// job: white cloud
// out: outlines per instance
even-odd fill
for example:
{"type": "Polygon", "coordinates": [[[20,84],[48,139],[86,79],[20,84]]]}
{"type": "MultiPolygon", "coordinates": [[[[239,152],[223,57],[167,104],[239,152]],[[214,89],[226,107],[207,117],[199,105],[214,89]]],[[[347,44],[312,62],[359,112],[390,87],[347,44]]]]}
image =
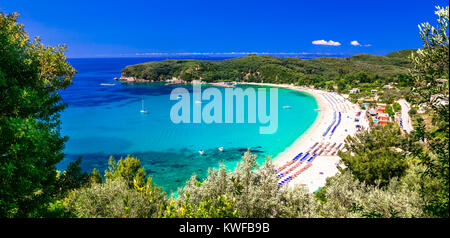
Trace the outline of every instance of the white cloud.
{"type": "Polygon", "coordinates": [[[355,41],[351,41],[350,44],[354,46],[361,46],[361,45],[358,41],[354,40],[355,41]]]}
{"type": "Polygon", "coordinates": [[[354,40],[349,43],[354,46],[359,46],[370,47],[371,45],[372,44],[361,45],[358,41],[354,40]]]}
{"type": "Polygon", "coordinates": [[[341,43],[330,40],[329,41],[321,40],[316,40],[311,42],[313,43],[311,44],[317,45],[321,45],[336,46],[340,46],[341,44],[341,43]]]}

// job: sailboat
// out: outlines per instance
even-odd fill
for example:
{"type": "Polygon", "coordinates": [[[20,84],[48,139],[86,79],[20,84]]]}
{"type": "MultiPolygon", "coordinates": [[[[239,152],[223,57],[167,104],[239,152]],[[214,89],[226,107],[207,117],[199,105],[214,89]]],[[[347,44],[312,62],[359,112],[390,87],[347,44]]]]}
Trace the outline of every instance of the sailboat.
{"type": "Polygon", "coordinates": [[[143,113],[148,113],[148,111],[144,109],[144,101],[142,97],[141,108],[140,112],[143,113]]]}

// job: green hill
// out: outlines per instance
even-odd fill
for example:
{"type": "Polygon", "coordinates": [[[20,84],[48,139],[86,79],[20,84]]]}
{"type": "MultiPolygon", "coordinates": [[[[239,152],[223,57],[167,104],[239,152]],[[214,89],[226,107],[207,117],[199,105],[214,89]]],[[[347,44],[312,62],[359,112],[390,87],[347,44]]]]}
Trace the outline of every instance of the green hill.
{"type": "Polygon", "coordinates": [[[414,53],[418,50],[416,49],[403,49],[405,50],[396,51],[398,52],[393,52],[387,55],[386,56],[386,57],[390,57],[393,58],[391,57],[403,58],[407,58],[412,54],[410,53],[414,53]]]}
{"type": "Polygon", "coordinates": [[[305,84],[348,77],[352,75],[365,74],[374,79],[391,77],[408,73],[409,61],[406,57],[394,57],[397,55],[401,56],[406,53],[395,52],[387,56],[383,56],[367,54],[358,54],[347,58],[325,57],[310,59],[286,58],[281,58],[264,55],[250,55],[243,57],[229,59],[218,61],[196,60],[171,60],[157,61],[134,65],[127,66],[122,71],[122,76],[127,77],[133,77],[146,80],[163,80],[175,77],[186,81],[190,81],[194,79],[200,79],[207,82],[222,81],[244,81],[274,83],[305,83],[305,84]]]}

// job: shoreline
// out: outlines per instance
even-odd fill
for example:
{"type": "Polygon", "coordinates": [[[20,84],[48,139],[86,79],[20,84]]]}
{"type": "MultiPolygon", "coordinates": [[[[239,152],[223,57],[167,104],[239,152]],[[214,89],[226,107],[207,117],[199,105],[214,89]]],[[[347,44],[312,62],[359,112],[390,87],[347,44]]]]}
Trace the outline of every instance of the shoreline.
{"type": "Polygon", "coordinates": [[[288,183],[288,187],[298,184],[306,186],[309,192],[314,192],[325,185],[327,178],[335,175],[339,172],[337,168],[340,162],[340,158],[337,154],[337,145],[341,145],[338,150],[343,150],[346,136],[356,134],[355,124],[366,125],[365,119],[361,118],[359,123],[354,122],[355,114],[360,110],[358,106],[350,102],[340,95],[336,93],[332,93],[320,90],[284,84],[256,83],[240,83],[242,84],[265,86],[290,89],[306,93],[312,96],[316,99],[320,111],[316,119],[311,126],[290,145],[272,159],[276,169],[290,161],[301,152],[305,153],[311,150],[311,147],[318,143],[326,148],[335,143],[336,147],[331,149],[334,153],[327,151],[323,154],[317,154],[315,158],[309,163],[304,162],[303,164],[286,176],[287,177],[302,168],[305,169],[288,183]],[[332,134],[322,135],[330,125],[335,111],[342,113],[342,122],[336,127],[336,131],[332,134]]]}
{"type": "Polygon", "coordinates": [[[301,92],[306,93],[312,96],[316,100],[318,108],[320,110],[315,120],[307,130],[301,135],[289,146],[285,150],[281,152],[272,159],[275,162],[287,157],[292,151],[300,146],[306,142],[305,137],[311,134],[315,134],[314,132],[318,131],[320,124],[324,122],[325,115],[330,109],[320,96],[315,92],[316,90],[304,88],[288,85],[279,84],[261,83],[239,83],[243,84],[265,86],[284,88],[301,92]]]}
{"type": "Polygon", "coordinates": [[[289,146],[285,150],[281,152],[272,159],[275,163],[278,161],[282,160],[287,157],[292,157],[297,155],[289,153],[298,148],[306,143],[306,136],[313,134],[317,134],[314,132],[318,131],[319,127],[324,121],[325,115],[330,109],[320,96],[314,91],[319,91],[317,90],[304,88],[288,85],[279,84],[263,83],[239,83],[243,84],[265,86],[284,88],[301,92],[306,93],[312,96],[316,100],[318,108],[320,110],[315,120],[307,130],[301,135],[289,146]]]}
{"type": "MultiPolygon", "coordinates": [[[[290,187],[297,184],[304,185],[309,192],[314,192],[326,184],[326,179],[335,175],[339,172],[337,166],[340,166],[340,158],[337,154],[337,152],[344,149],[345,138],[350,135],[355,135],[357,131],[354,125],[368,126],[368,122],[365,118],[361,117],[359,123],[353,120],[357,112],[361,111],[363,116],[365,114],[357,105],[352,103],[339,94],[316,89],[285,84],[280,84],[248,82],[237,82],[238,84],[247,85],[264,86],[294,90],[308,94],[316,100],[319,111],[315,120],[304,133],[299,136],[288,146],[282,151],[272,158],[273,163],[278,170],[279,182],[285,187],[290,187]],[[339,113],[342,117],[342,122],[333,122],[333,117],[339,113]],[[303,153],[300,158],[305,156],[304,161],[299,163],[300,159],[293,161],[299,153],[303,153]],[[329,130],[330,133],[324,135],[324,132],[329,130]],[[288,181],[282,181],[288,178],[288,181]]],[[[200,81],[194,81],[202,84],[220,87],[235,87],[224,83],[208,83],[200,81]]]]}

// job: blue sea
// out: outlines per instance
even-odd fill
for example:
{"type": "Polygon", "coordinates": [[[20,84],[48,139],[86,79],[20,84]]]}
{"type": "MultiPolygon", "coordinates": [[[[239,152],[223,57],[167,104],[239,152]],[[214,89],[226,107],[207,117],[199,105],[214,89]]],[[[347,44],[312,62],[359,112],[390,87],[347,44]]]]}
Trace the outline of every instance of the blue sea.
{"type": "MultiPolygon", "coordinates": [[[[314,123],[318,113],[313,109],[317,108],[317,102],[311,95],[287,89],[278,89],[278,128],[275,134],[259,134],[259,128],[268,124],[248,123],[246,114],[245,123],[210,123],[174,124],[170,118],[170,109],[178,101],[168,98],[174,88],[183,87],[192,92],[192,86],[184,85],[165,86],[161,83],[131,84],[114,81],[113,77],[120,77],[120,70],[128,65],[163,59],[151,58],[100,58],[98,59],[69,59],[70,62],[78,72],[69,88],[60,92],[64,101],[69,105],[61,115],[62,133],[69,138],[64,151],[66,155],[64,160],[56,167],[62,171],[71,162],[82,156],[81,168],[89,173],[95,167],[102,173],[107,169],[109,156],[113,155],[117,160],[128,155],[138,157],[148,173],[152,175],[153,182],[168,192],[174,192],[180,187],[195,173],[200,179],[205,177],[209,168],[217,167],[223,162],[231,171],[241,159],[244,152],[248,150],[258,155],[258,163],[262,164],[267,156],[273,158],[286,149],[314,123]],[[142,101],[148,113],[140,113],[142,101]],[[204,150],[204,155],[199,154],[199,150],[204,150]],[[223,147],[224,151],[219,151],[217,147],[223,147]]],[[[259,86],[242,86],[243,90],[248,87],[259,88],[259,86]]],[[[203,107],[209,103],[205,101],[199,105],[203,107]]],[[[217,87],[222,93],[226,88],[217,87]]],[[[269,100],[267,100],[267,110],[269,110],[269,100]]],[[[201,86],[205,89],[213,86],[201,86]]]]}

